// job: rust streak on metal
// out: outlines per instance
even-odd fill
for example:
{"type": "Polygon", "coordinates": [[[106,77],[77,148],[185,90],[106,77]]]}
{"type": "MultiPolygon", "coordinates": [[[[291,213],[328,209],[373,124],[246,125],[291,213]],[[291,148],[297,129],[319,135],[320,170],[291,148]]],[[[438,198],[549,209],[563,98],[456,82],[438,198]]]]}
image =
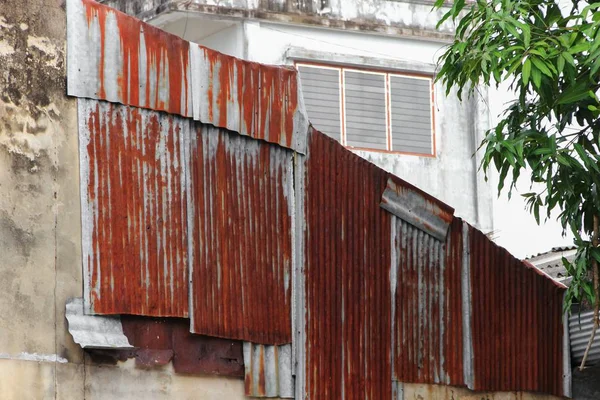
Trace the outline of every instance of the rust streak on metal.
{"type": "Polygon", "coordinates": [[[298,81],[297,71],[291,67],[264,65],[235,58],[201,46],[193,45],[191,49],[193,56],[192,66],[194,82],[194,115],[197,120],[259,139],[301,152],[305,151],[304,140],[307,124],[304,113],[300,108],[298,81]]]}
{"type": "Polygon", "coordinates": [[[474,390],[499,391],[524,391],[550,393],[559,396],[563,394],[562,335],[562,297],[565,290],[547,277],[536,272],[524,263],[510,255],[506,250],[494,244],[482,233],[470,226],[470,239],[471,259],[473,338],[475,385],[474,390]]]}
{"type": "Polygon", "coordinates": [[[195,333],[238,339],[263,344],[291,344],[291,259],[292,255],[291,202],[292,153],[286,149],[205,125],[200,125],[192,138],[190,177],[192,202],[195,206],[193,223],[192,308],[192,328],[195,333]]]}
{"type": "Polygon", "coordinates": [[[187,316],[187,235],[185,194],[181,187],[182,166],[181,153],[181,129],[186,123],[174,117],[120,105],[90,101],[82,108],[89,139],[87,146],[87,200],[84,205],[88,210],[89,220],[84,223],[91,228],[91,242],[84,246],[87,263],[87,273],[90,277],[91,311],[101,314],[134,314],[152,316],[187,316]]]}
{"type": "Polygon", "coordinates": [[[70,94],[121,103],[127,105],[162,111],[192,117],[190,85],[189,42],[92,0],[81,0],[85,14],[88,35],[92,37],[97,25],[99,32],[100,45],[85,42],[85,49],[93,54],[84,55],[93,60],[96,56],[99,62],[95,67],[88,66],[86,62],[70,60],[86,67],[81,71],[83,80],[91,79],[84,74],[95,74],[90,81],[83,82],[70,75],[70,94]],[[119,46],[111,45],[117,39],[119,46]]]}
{"type": "Polygon", "coordinates": [[[391,397],[391,366],[389,362],[391,321],[389,312],[391,305],[389,282],[391,246],[391,215],[378,206],[389,175],[385,172],[350,152],[338,143],[313,129],[309,134],[305,212],[306,218],[306,293],[308,315],[305,371],[309,398],[342,398],[342,392],[347,399],[362,398],[382,399],[391,397]]]}

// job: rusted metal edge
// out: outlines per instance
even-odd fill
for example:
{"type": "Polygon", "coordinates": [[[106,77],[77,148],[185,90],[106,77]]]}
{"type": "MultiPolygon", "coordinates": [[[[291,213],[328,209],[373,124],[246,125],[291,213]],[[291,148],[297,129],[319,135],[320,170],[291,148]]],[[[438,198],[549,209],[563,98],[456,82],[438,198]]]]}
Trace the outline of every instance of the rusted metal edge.
{"type": "Polygon", "coordinates": [[[392,380],[392,400],[404,400],[404,383],[398,381],[392,380]]]}
{"type": "MultiPolygon", "coordinates": [[[[563,325],[563,333],[562,337],[563,341],[563,395],[568,397],[572,397],[572,378],[571,355],[569,317],[568,313],[564,312],[562,321],[563,325]]],[[[563,307],[566,296],[566,291],[563,297],[563,307]]]]}
{"type": "Polygon", "coordinates": [[[527,260],[521,260],[523,266],[527,268],[532,270],[539,275],[542,276],[550,281],[556,286],[561,289],[566,290],[567,286],[561,282],[553,278],[548,274],[544,271],[540,269],[535,266],[530,262],[527,260]]]}
{"type": "Polygon", "coordinates": [[[448,230],[454,214],[454,209],[429,195],[412,185],[396,177],[390,177],[387,182],[387,186],[382,196],[381,207],[405,221],[441,241],[445,241],[448,230]]]}
{"type": "Polygon", "coordinates": [[[291,345],[271,346],[249,343],[251,342],[243,342],[243,350],[245,370],[245,392],[246,396],[253,397],[270,398],[274,397],[281,398],[294,398],[294,384],[292,374],[292,352],[291,345]]]}
{"type": "MultiPolygon", "coordinates": [[[[391,231],[390,238],[391,236],[391,249],[390,282],[391,303],[390,301],[391,323],[390,329],[391,335],[391,352],[390,356],[391,364],[391,373],[392,377],[396,377],[396,352],[397,354],[396,345],[396,298],[398,274],[398,254],[396,242],[398,238],[397,231],[397,225],[398,223],[396,215],[392,215],[392,220],[390,225],[391,231]]],[[[393,394],[397,391],[396,381],[392,380],[392,392],[393,394]]],[[[394,395],[392,399],[397,399],[394,395]]]]}
{"type": "Polygon", "coordinates": [[[305,244],[306,226],[305,211],[306,155],[294,154],[294,202],[292,222],[293,258],[292,279],[293,283],[292,290],[292,330],[293,334],[292,349],[292,358],[293,372],[295,376],[295,398],[304,399],[306,395],[305,365],[306,361],[306,326],[307,314],[305,292],[305,275],[304,271],[305,255],[305,244]]]}
{"type": "Polygon", "coordinates": [[[120,316],[99,316],[85,315],[83,307],[83,298],[72,298],[67,301],[66,306],[66,318],[68,322],[68,329],[72,336],[75,342],[85,349],[130,349],[135,348],[129,342],[123,331],[120,316]]]}

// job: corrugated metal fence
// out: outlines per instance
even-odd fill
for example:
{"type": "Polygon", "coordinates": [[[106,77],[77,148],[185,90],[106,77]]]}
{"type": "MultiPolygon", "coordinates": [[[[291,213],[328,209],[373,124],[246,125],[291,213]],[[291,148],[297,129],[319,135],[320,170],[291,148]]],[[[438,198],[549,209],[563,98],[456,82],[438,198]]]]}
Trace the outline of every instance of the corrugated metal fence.
{"type": "Polygon", "coordinates": [[[189,191],[191,278],[191,302],[192,332],[267,344],[282,344],[291,342],[292,190],[292,153],[288,150],[205,125],[198,125],[196,134],[192,135],[190,148],[189,191]]]}
{"type": "Polygon", "coordinates": [[[255,395],[289,395],[290,385],[270,385],[283,375],[278,363],[260,357],[295,338],[289,364],[296,365],[297,396],[315,399],[342,398],[390,399],[399,381],[467,386],[476,390],[536,391],[562,395],[562,289],[519,262],[477,230],[453,216],[453,209],[345,149],[337,142],[308,127],[295,71],[245,62],[185,42],[89,0],[68,0],[69,94],[94,100],[79,99],[79,116],[85,299],[87,313],[192,317],[192,332],[267,345],[248,348],[247,391],[255,395]]]}
{"type": "Polygon", "coordinates": [[[306,227],[305,261],[306,333],[306,391],[310,399],[327,399],[356,398],[387,399],[391,397],[391,317],[390,313],[391,217],[379,205],[388,177],[387,173],[347,150],[336,141],[315,130],[309,134],[309,153],[306,163],[305,223],[306,227]]]}

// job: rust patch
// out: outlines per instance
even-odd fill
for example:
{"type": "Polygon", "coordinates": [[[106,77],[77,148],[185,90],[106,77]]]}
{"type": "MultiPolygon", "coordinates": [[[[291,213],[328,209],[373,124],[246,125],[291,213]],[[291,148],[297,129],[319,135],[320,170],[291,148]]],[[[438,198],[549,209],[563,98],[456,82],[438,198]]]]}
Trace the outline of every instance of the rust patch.
{"type": "Polygon", "coordinates": [[[306,165],[306,186],[305,209],[306,223],[305,268],[306,282],[305,291],[307,312],[305,373],[308,398],[318,399],[341,398],[343,392],[347,398],[391,399],[392,368],[389,361],[391,352],[391,301],[390,286],[391,244],[391,214],[382,209],[379,205],[389,174],[347,150],[336,141],[313,129],[309,134],[309,144],[306,165]]]}
{"type": "Polygon", "coordinates": [[[196,137],[192,137],[190,174],[192,203],[194,204],[192,264],[192,284],[193,332],[212,336],[233,338],[263,344],[278,344],[291,343],[291,268],[292,246],[291,215],[292,153],[285,149],[207,126],[199,126],[196,137]]]}
{"type": "Polygon", "coordinates": [[[538,274],[503,248],[495,245],[482,233],[471,226],[469,230],[470,239],[472,294],[472,318],[474,365],[474,390],[543,392],[561,396],[563,392],[562,301],[564,290],[545,276],[538,274]]]}
{"type": "Polygon", "coordinates": [[[189,77],[189,42],[129,16],[91,0],[81,0],[85,9],[88,29],[92,29],[92,24],[97,23],[100,31],[99,62],[97,69],[97,80],[98,90],[95,96],[101,100],[117,101],[123,104],[164,111],[185,116],[191,116],[192,111],[188,106],[188,100],[191,95],[188,91],[189,77]],[[107,19],[109,15],[115,18],[118,29],[119,54],[106,54],[106,40],[113,41],[115,32],[107,31],[107,19]],[[116,82],[111,81],[113,74],[107,74],[107,68],[118,68],[116,82]],[[108,86],[116,86],[116,98],[107,95],[108,86]]]}
{"type": "Polygon", "coordinates": [[[90,299],[92,311],[101,314],[134,314],[150,316],[187,316],[188,308],[187,245],[187,217],[185,192],[182,187],[183,173],[181,130],[185,123],[175,117],[125,106],[89,101],[90,106],[84,116],[89,136],[87,151],[87,209],[90,242],[84,248],[85,263],[90,283],[90,299]]]}
{"type": "Polygon", "coordinates": [[[119,355],[121,358],[136,357],[136,364],[147,368],[166,364],[172,360],[175,372],[195,375],[208,374],[238,377],[244,377],[244,370],[242,342],[237,341],[191,334],[189,320],[177,318],[151,318],[131,316],[122,316],[123,330],[130,343],[139,349],[119,355]]]}

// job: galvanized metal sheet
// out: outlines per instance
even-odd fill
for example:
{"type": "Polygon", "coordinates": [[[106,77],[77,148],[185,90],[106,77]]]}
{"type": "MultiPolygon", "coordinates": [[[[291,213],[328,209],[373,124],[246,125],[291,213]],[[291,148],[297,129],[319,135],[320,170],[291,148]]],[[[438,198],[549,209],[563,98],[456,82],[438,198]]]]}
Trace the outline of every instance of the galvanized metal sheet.
{"type": "Polygon", "coordinates": [[[242,60],[214,51],[198,45],[192,44],[190,48],[192,72],[194,119],[272,143],[295,150],[301,153],[305,153],[308,121],[302,98],[297,70],[290,67],[263,65],[242,60]]]}
{"type": "Polygon", "coordinates": [[[394,239],[395,262],[391,267],[396,269],[397,283],[392,289],[395,302],[394,335],[394,379],[401,382],[446,384],[460,386],[464,385],[463,374],[462,285],[461,279],[463,254],[462,241],[462,223],[458,218],[451,224],[450,233],[445,243],[439,241],[408,223],[398,218],[394,218],[394,239]]]}
{"type": "MultiPolygon", "coordinates": [[[[568,317],[571,354],[572,360],[574,365],[580,365],[591,334],[593,330],[593,310],[579,313],[575,312],[568,317]]],[[[598,331],[590,349],[586,364],[592,365],[597,364],[600,359],[600,336],[598,331]]]]}
{"type": "Polygon", "coordinates": [[[189,155],[190,168],[188,177],[189,193],[188,201],[190,234],[191,298],[192,332],[201,334],[237,339],[264,344],[283,344],[292,342],[291,325],[291,286],[293,179],[292,152],[279,146],[272,145],[207,125],[198,125],[196,134],[192,135],[189,155]]]}
{"type": "Polygon", "coordinates": [[[315,399],[367,398],[372,399],[390,399],[392,394],[391,339],[391,292],[390,287],[391,247],[391,215],[380,207],[381,195],[386,187],[389,174],[347,150],[336,141],[313,129],[309,134],[309,143],[306,164],[306,187],[304,215],[306,220],[304,257],[306,320],[306,333],[304,374],[306,398],[315,399]]]}
{"type": "Polygon", "coordinates": [[[67,301],[65,315],[69,326],[69,330],[75,342],[85,349],[129,349],[133,348],[124,334],[120,318],[118,316],[114,317],[85,315],[83,311],[83,298],[72,298],[67,301]]]}
{"type": "Polygon", "coordinates": [[[189,43],[180,38],[91,0],[67,0],[67,46],[68,94],[73,96],[103,100],[172,113],[192,117],[192,104],[189,54],[189,43]]]}
{"type": "Polygon", "coordinates": [[[266,141],[305,153],[308,123],[297,72],[293,67],[262,65],[231,57],[189,42],[92,0],[68,0],[67,60],[68,78],[68,94],[76,97],[97,99],[177,114],[266,141]]]}
{"type": "Polygon", "coordinates": [[[248,342],[244,342],[243,346],[245,371],[245,394],[250,397],[265,398],[294,398],[294,382],[292,374],[292,354],[291,345],[273,346],[259,345],[248,342]]]}
{"type": "Polygon", "coordinates": [[[189,122],[179,117],[142,109],[92,100],[79,99],[80,180],[82,209],[82,229],[85,309],[87,313],[108,314],[137,314],[151,316],[188,316],[187,228],[184,152],[184,142],[189,134],[189,122]]]}
{"type": "Polygon", "coordinates": [[[426,233],[441,241],[445,241],[448,229],[453,217],[454,209],[448,206],[417,188],[395,177],[390,177],[387,182],[387,186],[382,196],[381,207],[394,214],[400,218],[426,233]]]}
{"type": "Polygon", "coordinates": [[[499,391],[527,391],[563,395],[562,316],[562,306],[564,287],[515,258],[504,249],[494,244],[482,233],[471,226],[469,230],[472,303],[472,322],[474,390],[499,391]]]}

